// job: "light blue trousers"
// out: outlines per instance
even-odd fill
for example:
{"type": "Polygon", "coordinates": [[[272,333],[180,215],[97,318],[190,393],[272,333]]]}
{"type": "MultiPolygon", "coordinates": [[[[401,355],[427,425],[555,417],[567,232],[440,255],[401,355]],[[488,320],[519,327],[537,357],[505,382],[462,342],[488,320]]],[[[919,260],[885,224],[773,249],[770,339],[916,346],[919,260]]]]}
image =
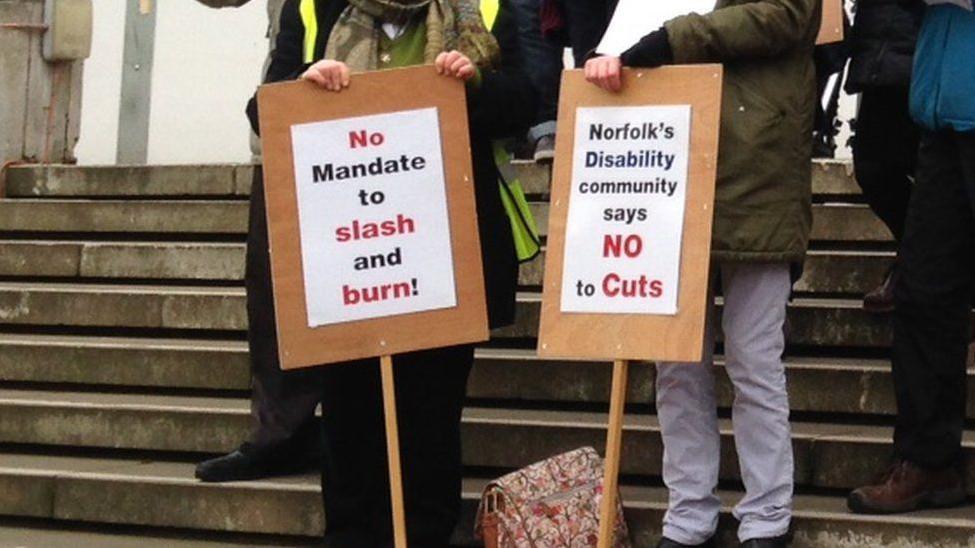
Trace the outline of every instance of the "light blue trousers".
{"type": "MultiPolygon", "coordinates": [[[[719,275],[724,294],[724,307],[719,322],[724,334],[726,367],[734,386],[733,423],[734,437],[746,494],[736,506],[734,514],[741,523],[738,534],[740,540],[780,536],[788,531],[791,518],[794,467],[785,372],[782,357],[785,344],[783,329],[791,284],[789,266],[784,263],[747,264],[742,262],[718,265],[715,281],[719,275]]],[[[692,545],[704,542],[716,532],[720,505],[716,490],[719,477],[720,443],[713,361],[714,333],[718,314],[711,305],[705,339],[705,357],[702,363],[671,363],[658,365],[657,378],[657,408],[664,442],[663,479],[669,490],[669,507],[664,519],[663,535],[675,541],[692,545]]]]}

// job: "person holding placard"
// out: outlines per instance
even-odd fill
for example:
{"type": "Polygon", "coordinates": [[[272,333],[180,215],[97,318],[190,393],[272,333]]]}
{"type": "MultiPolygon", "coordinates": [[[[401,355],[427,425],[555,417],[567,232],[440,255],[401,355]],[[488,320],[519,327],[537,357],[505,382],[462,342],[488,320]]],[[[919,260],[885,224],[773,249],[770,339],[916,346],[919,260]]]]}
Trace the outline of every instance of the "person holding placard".
{"type": "MultiPolygon", "coordinates": [[[[301,78],[337,94],[355,84],[355,73],[430,63],[445,77],[466,81],[471,132],[475,191],[490,326],[497,327],[513,321],[517,263],[510,224],[503,208],[491,141],[525,132],[534,112],[535,93],[508,49],[509,40],[498,40],[486,29],[474,0],[288,0],[282,13],[280,34],[268,75],[269,82],[301,78]]],[[[460,449],[460,421],[468,375],[473,363],[473,346],[466,345],[394,356],[398,419],[400,425],[407,528],[411,547],[446,547],[460,512],[461,466],[460,449]]],[[[325,546],[366,548],[392,546],[391,508],[378,359],[329,365],[322,368],[325,450],[322,477],[326,521],[325,546]]],[[[512,31],[509,14],[502,8],[494,25],[496,35],[512,31]]],[[[252,100],[247,111],[257,129],[257,103],[252,100]]],[[[387,93],[411,93],[409,89],[389,89],[387,93]]]]}
{"type": "MultiPolygon", "coordinates": [[[[206,482],[220,482],[254,480],[312,470],[318,467],[320,459],[320,429],[315,414],[321,393],[318,370],[284,372],[273,357],[279,352],[272,339],[275,329],[268,240],[262,185],[261,145],[255,134],[249,131],[255,163],[249,217],[245,273],[248,321],[248,340],[251,381],[251,430],[246,441],[231,452],[200,462],[195,469],[195,477],[206,482]]],[[[265,74],[273,56],[284,0],[267,0],[268,29],[268,53],[261,73],[265,74]]],[[[238,7],[248,4],[252,0],[197,0],[202,4],[215,8],[238,7]]]]}
{"type": "MultiPolygon", "coordinates": [[[[653,67],[668,64],[720,62],[725,64],[713,238],[713,286],[723,291],[724,305],[720,319],[724,337],[726,368],[735,388],[733,419],[736,445],[746,494],[736,507],[741,545],[754,548],[786,546],[789,542],[794,472],[785,372],[782,360],[787,301],[805,255],[811,227],[811,137],[816,98],[813,51],[821,20],[821,0],[719,0],[714,11],[705,15],[690,14],[670,20],[619,56],[592,57],[586,64],[586,79],[612,92],[621,89],[622,66],[653,67]]],[[[707,327],[704,362],[696,364],[658,364],[657,407],[664,444],[663,478],[671,494],[660,547],[713,546],[721,504],[715,493],[719,477],[720,445],[713,372],[714,326],[707,327]]]]}

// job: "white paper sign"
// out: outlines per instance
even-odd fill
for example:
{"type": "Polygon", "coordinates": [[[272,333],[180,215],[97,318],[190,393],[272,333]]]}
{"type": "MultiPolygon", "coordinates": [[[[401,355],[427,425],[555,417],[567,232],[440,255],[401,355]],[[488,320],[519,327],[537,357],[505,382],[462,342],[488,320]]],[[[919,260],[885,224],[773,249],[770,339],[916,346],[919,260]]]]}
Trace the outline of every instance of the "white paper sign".
{"type": "Polygon", "coordinates": [[[620,0],[617,6],[612,19],[596,51],[600,54],[618,56],[637,43],[641,38],[662,27],[664,23],[676,17],[691,13],[705,14],[713,10],[716,2],[712,0],[620,0]]]}
{"type": "Polygon", "coordinates": [[[297,125],[291,127],[308,323],[310,327],[453,307],[456,299],[441,142],[437,108],[430,108],[403,112],[297,125]]]}
{"type": "Polygon", "coordinates": [[[603,107],[577,109],[573,165],[566,234],[561,306],[562,312],[676,315],[682,238],[688,174],[691,105],[673,106],[603,107]]]}

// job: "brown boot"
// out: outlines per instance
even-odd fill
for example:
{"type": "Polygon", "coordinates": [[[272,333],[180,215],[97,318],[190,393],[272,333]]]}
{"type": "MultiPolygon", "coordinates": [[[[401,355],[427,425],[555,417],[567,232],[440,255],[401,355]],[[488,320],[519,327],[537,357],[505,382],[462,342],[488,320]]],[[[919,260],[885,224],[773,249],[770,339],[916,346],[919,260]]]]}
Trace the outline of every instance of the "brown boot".
{"type": "Polygon", "coordinates": [[[893,267],[887,274],[882,284],[865,295],[863,301],[863,307],[866,311],[874,313],[888,313],[895,310],[894,291],[898,277],[896,267],[893,267]]]}
{"type": "Polygon", "coordinates": [[[954,468],[936,471],[926,470],[905,461],[900,461],[889,468],[874,484],[860,488],[852,492],[848,498],[848,507],[853,513],[868,514],[886,514],[907,512],[925,508],[940,508],[960,505],[965,501],[966,495],[961,474],[954,468]]]}

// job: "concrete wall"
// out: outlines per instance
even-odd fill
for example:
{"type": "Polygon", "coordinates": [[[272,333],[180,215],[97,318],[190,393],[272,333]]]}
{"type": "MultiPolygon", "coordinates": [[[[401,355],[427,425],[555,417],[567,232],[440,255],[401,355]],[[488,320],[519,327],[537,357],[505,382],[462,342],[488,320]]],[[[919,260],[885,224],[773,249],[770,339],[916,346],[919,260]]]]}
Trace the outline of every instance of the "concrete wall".
{"type": "Polygon", "coordinates": [[[6,26],[0,29],[0,163],[10,160],[36,162],[72,162],[72,150],[78,137],[81,81],[83,66],[81,62],[49,63],[42,58],[42,52],[44,4],[42,0],[0,0],[0,23],[6,26]]]}
{"type": "MultiPolygon", "coordinates": [[[[253,0],[242,8],[210,9],[191,0],[156,0],[157,21],[152,89],[148,162],[152,164],[176,164],[250,161],[248,126],[243,113],[245,103],[257,85],[266,52],[266,0],[253,0]]],[[[126,0],[95,0],[94,42],[92,56],[86,63],[81,122],[81,138],[76,149],[79,162],[85,164],[115,164],[126,0]]]]}

